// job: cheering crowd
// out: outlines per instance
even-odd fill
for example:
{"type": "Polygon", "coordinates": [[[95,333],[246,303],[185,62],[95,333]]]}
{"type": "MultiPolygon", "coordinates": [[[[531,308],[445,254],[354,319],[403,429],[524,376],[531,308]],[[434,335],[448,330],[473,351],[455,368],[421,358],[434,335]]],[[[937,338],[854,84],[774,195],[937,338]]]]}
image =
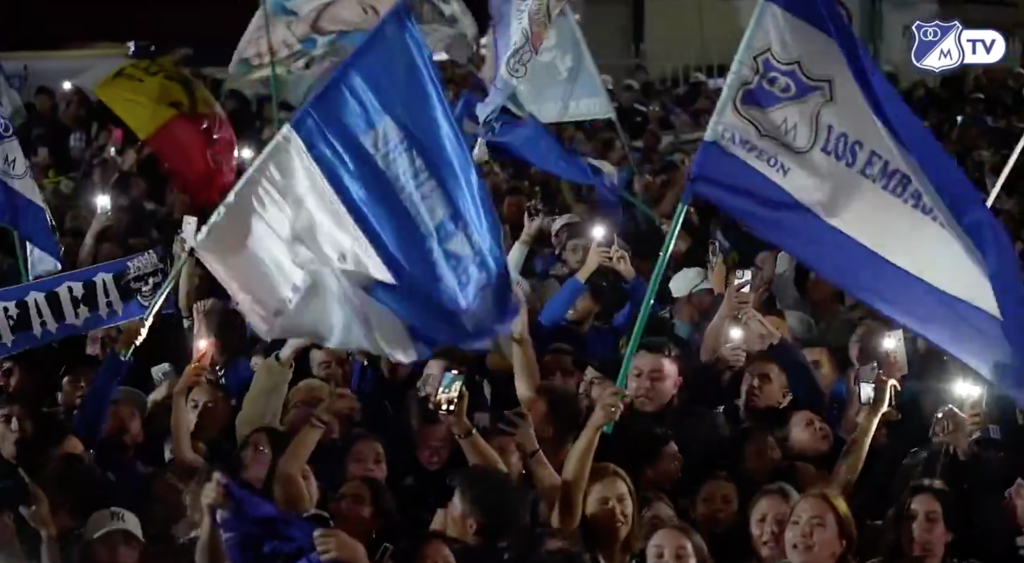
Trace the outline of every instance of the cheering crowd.
{"type": "MultiPolygon", "coordinates": [[[[621,365],[673,213],[683,194],[694,146],[681,140],[706,126],[719,94],[699,72],[685,84],[658,81],[639,66],[627,80],[606,78],[622,132],[611,122],[566,123],[554,129],[566,147],[617,168],[627,197],[611,201],[494,151],[479,167],[502,223],[520,315],[487,353],[437,349],[428,361],[410,365],[304,340],[261,342],[202,263],[190,256],[175,289],[176,310],[158,315],[141,346],[125,359],[143,327],[134,321],[0,359],[0,561],[107,563],[479,562],[522,561],[691,563],[1010,562],[1024,559],[1024,472],[1020,414],[1012,402],[946,353],[882,317],[699,199],[690,206],[632,362],[621,365]]],[[[59,93],[41,86],[16,134],[46,197],[60,236],[65,270],[82,269],[162,245],[177,256],[185,251],[175,237],[191,204],[166,177],[158,159],[103,105],[80,90],[59,93]]],[[[1007,75],[955,74],[934,88],[920,82],[904,87],[905,99],[984,192],[988,190],[1024,129],[1024,68],[1007,75]]],[[[228,90],[219,97],[239,140],[239,173],[292,108],[228,90]]],[[[1016,240],[1024,239],[1024,211],[1017,205],[1018,177],[1012,174],[995,209],[1016,240]]],[[[439,65],[451,100],[482,86],[472,68],[448,61],[439,65]]],[[[8,286],[18,281],[12,246],[4,270],[8,286]]]]}

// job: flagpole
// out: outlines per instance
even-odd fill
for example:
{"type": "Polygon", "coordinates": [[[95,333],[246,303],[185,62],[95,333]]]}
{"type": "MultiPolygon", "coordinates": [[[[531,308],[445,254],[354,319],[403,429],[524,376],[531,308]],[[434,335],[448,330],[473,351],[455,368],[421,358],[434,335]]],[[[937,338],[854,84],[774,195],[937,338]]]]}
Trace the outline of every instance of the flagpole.
{"type": "MultiPolygon", "coordinates": [[[[626,389],[628,376],[632,361],[637,351],[652,309],[653,304],[662,280],[670,257],[685,217],[689,205],[691,190],[686,190],[676,208],[671,226],[662,247],[650,281],[640,310],[626,349],[616,383],[620,389],[626,389]]],[[[609,424],[604,429],[605,433],[611,433],[614,424],[609,424]]]]}
{"type": "Polygon", "coordinates": [[[21,283],[26,283],[30,281],[27,269],[24,249],[19,235],[15,230],[11,229],[13,237],[21,279],[21,283]]]}
{"type": "Polygon", "coordinates": [[[1007,163],[1004,167],[986,202],[986,207],[991,208],[995,201],[1008,175],[1024,147],[1024,135],[1022,135],[1011,155],[1007,163]]]}
{"type": "Polygon", "coordinates": [[[160,311],[164,303],[178,280],[191,253],[190,249],[176,259],[167,278],[155,297],[147,309],[143,319],[144,325],[135,341],[123,355],[123,359],[130,359],[136,348],[144,341],[153,322],[160,311]]]}
{"type": "Polygon", "coordinates": [[[271,38],[271,29],[270,14],[267,0],[262,0],[262,6],[264,13],[264,24],[271,69],[270,81],[271,91],[272,115],[272,121],[275,132],[279,129],[278,105],[278,92],[277,75],[275,55],[271,38]]]}

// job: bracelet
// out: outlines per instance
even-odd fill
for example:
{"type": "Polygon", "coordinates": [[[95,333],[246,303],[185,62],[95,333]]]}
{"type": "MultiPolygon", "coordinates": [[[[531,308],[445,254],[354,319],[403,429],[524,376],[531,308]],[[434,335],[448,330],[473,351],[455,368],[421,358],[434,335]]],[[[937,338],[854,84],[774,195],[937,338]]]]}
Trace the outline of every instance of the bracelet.
{"type": "Polygon", "coordinates": [[[463,434],[455,433],[454,436],[457,441],[462,441],[470,438],[475,435],[477,431],[475,427],[471,427],[467,432],[463,434]]]}

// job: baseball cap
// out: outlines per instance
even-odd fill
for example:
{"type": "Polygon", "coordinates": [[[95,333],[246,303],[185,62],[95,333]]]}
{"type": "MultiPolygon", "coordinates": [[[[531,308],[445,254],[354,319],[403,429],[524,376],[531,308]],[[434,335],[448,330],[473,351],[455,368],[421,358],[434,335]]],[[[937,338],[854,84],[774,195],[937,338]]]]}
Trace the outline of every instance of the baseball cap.
{"type": "Polygon", "coordinates": [[[107,533],[115,531],[127,531],[141,541],[145,541],[138,517],[133,513],[122,508],[113,507],[94,512],[88,519],[85,528],[84,535],[87,540],[95,539],[107,533]]]}
{"type": "Polygon", "coordinates": [[[668,284],[673,298],[685,297],[698,291],[714,289],[706,271],[704,268],[685,268],[673,276],[668,284]]]}
{"type": "Polygon", "coordinates": [[[111,403],[119,402],[123,401],[129,403],[139,411],[141,417],[144,418],[148,411],[148,397],[140,391],[131,387],[123,386],[117,388],[111,400],[111,403]]]}
{"type": "Polygon", "coordinates": [[[581,222],[581,219],[577,216],[573,214],[566,214],[558,217],[552,224],[550,231],[553,235],[559,231],[562,228],[570,224],[581,222]]]}

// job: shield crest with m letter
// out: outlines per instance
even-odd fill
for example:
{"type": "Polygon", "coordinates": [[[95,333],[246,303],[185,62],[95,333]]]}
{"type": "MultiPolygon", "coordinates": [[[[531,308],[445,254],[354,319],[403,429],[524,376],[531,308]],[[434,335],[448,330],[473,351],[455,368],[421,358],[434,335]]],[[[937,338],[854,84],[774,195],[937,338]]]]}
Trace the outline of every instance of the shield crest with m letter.
{"type": "Polygon", "coordinates": [[[936,20],[931,22],[916,21],[912,27],[915,39],[911,55],[912,62],[917,67],[938,73],[947,70],[956,68],[964,62],[964,55],[960,40],[961,33],[963,28],[959,21],[945,22],[936,20]]]}
{"type": "Polygon", "coordinates": [[[753,56],[756,72],[750,80],[738,89],[733,105],[737,115],[752,125],[761,137],[772,139],[793,153],[806,153],[813,149],[817,141],[819,119],[822,108],[833,100],[833,85],[830,79],[813,77],[806,72],[799,61],[782,61],[769,49],[753,56]]]}

